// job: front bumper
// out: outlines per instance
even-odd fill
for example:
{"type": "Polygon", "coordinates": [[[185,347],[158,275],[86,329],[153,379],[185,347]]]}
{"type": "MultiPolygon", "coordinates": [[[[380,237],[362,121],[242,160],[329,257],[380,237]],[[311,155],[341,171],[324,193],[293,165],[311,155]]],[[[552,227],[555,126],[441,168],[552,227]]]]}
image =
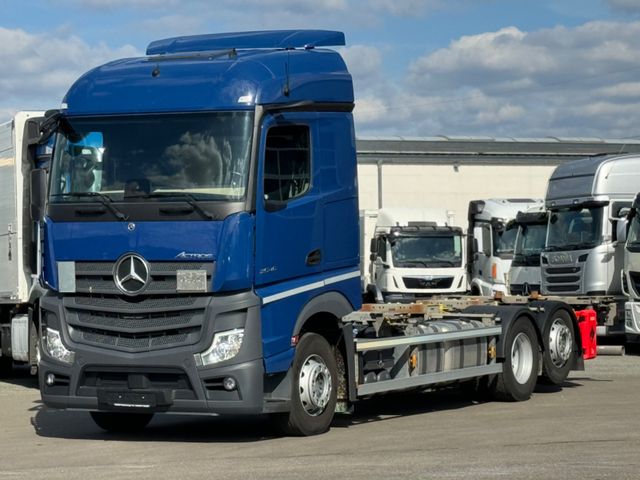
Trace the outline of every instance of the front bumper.
{"type": "Polygon", "coordinates": [[[205,317],[200,338],[195,344],[169,348],[135,352],[76,342],[72,342],[66,318],[73,314],[73,299],[47,294],[41,301],[42,311],[56,314],[63,342],[76,355],[72,365],[63,364],[42,352],[39,367],[39,382],[43,402],[47,407],[63,409],[211,414],[254,414],[264,412],[264,364],[262,358],[260,314],[258,297],[249,292],[206,299],[205,317]],[[230,328],[245,328],[245,334],[240,352],[233,358],[211,366],[197,366],[193,355],[205,351],[211,343],[215,332],[230,328]],[[236,388],[229,390],[224,388],[223,380],[229,377],[236,381],[236,388]]]}

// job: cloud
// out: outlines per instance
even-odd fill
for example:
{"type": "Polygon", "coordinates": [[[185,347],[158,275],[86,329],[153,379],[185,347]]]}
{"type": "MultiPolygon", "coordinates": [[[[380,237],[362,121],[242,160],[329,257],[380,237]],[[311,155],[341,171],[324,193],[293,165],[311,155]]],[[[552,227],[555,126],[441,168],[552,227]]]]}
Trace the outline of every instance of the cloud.
{"type": "Polygon", "coordinates": [[[20,29],[8,29],[0,27],[0,65],[11,65],[0,72],[0,90],[3,94],[0,100],[0,109],[3,114],[21,109],[34,108],[46,109],[58,106],[66,91],[79,76],[91,68],[117,58],[139,55],[138,49],[127,45],[117,48],[112,48],[103,43],[89,45],[77,36],[53,33],[33,34],[20,29]]]}
{"type": "MultiPolygon", "coordinates": [[[[356,101],[363,100],[363,105],[355,110],[360,132],[428,136],[440,134],[457,134],[507,136],[545,136],[549,135],[615,137],[638,136],[640,131],[640,84],[635,80],[640,70],[640,22],[590,22],[574,28],[558,27],[527,32],[514,27],[508,27],[492,32],[460,37],[446,47],[423,55],[407,67],[404,83],[393,85],[371,72],[366,72],[366,78],[377,79],[375,84],[367,83],[363,91],[356,89],[356,101]],[[399,118],[406,118],[401,125],[397,123],[399,118]]],[[[366,83],[356,69],[354,76],[356,85],[366,83]]]]}

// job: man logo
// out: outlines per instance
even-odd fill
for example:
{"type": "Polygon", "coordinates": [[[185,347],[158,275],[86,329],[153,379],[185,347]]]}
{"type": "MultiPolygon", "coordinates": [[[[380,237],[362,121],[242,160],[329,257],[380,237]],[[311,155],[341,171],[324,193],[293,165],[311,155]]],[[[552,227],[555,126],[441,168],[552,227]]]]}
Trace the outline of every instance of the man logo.
{"type": "Polygon", "coordinates": [[[148,285],[150,280],[150,271],[148,263],[140,256],[133,254],[127,254],[119,259],[114,266],[114,280],[117,287],[120,291],[126,295],[133,296],[142,293],[148,285]]]}

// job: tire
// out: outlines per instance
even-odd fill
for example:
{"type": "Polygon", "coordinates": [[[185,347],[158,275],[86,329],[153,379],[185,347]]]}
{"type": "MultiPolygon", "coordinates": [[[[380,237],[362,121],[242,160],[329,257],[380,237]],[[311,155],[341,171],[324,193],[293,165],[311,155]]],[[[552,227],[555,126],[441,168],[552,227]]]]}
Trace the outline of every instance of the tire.
{"type": "Polygon", "coordinates": [[[547,383],[555,385],[561,385],[566,379],[574,363],[575,355],[575,338],[573,322],[568,312],[564,310],[557,310],[553,315],[551,320],[546,322],[542,338],[543,342],[543,372],[542,379],[547,383]]]}
{"type": "Polygon", "coordinates": [[[502,373],[498,374],[492,382],[491,389],[494,398],[505,401],[524,401],[529,399],[536,385],[539,360],[539,348],[536,331],[531,322],[525,317],[520,317],[513,322],[507,332],[505,346],[505,357],[502,373]]]}
{"type": "Polygon", "coordinates": [[[94,422],[105,431],[117,433],[128,433],[140,431],[146,427],[153,417],[153,413],[132,413],[110,412],[104,412],[92,411],[90,414],[94,422]]]}
{"type": "Polygon", "coordinates": [[[280,430],[287,435],[298,436],[309,436],[323,433],[329,430],[336,408],[338,378],[335,357],[331,347],[325,338],[315,333],[309,333],[302,336],[298,344],[292,367],[292,385],[290,411],[286,413],[276,415],[273,419],[280,430]]]}

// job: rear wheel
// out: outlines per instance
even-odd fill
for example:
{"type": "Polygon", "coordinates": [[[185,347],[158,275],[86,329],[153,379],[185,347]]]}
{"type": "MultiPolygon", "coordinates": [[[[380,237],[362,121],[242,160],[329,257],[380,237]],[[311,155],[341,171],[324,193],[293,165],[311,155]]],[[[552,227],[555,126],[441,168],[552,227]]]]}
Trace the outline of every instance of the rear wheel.
{"type": "Polygon", "coordinates": [[[146,427],[153,417],[153,413],[132,413],[110,412],[99,412],[95,411],[90,413],[93,420],[98,426],[104,430],[117,433],[128,432],[134,432],[142,430],[146,427]]]}
{"type": "Polygon", "coordinates": [[[319,434],[328,430],[332,421],[335,411],[338,385],[336,361],[332,349],[324,337],[314,333],[308,333],[302,337],[297,347],[292,369],[292,386],[290,412],[277,415],[274,419],[278,427],[286,434],[298,436],[307,436],[319,434]]]}
{"type": "Polygon", "coordinates": [[[543,334],[543,345],[544,349],[543,358],[543,379],[552,384],[559,385],[565,381],[569,373],[574,362],[575,351],[574,346],[574,332],[573,323],[568,312],[560,310],[554,313],[552,321],[547,322],[543,334]]]}
{"type": "Polygon", "coordinates": [[[539,352],[536,332],[530,321],[524,317],[519,317],[510,327],[506,335],[505,350],[505,358],[502,373],[496,376],[492,385],[492,392],[496,398],[507,401],[523,401],[529,399],[537,381],[537,369],[539,361],[539,352]]]}

